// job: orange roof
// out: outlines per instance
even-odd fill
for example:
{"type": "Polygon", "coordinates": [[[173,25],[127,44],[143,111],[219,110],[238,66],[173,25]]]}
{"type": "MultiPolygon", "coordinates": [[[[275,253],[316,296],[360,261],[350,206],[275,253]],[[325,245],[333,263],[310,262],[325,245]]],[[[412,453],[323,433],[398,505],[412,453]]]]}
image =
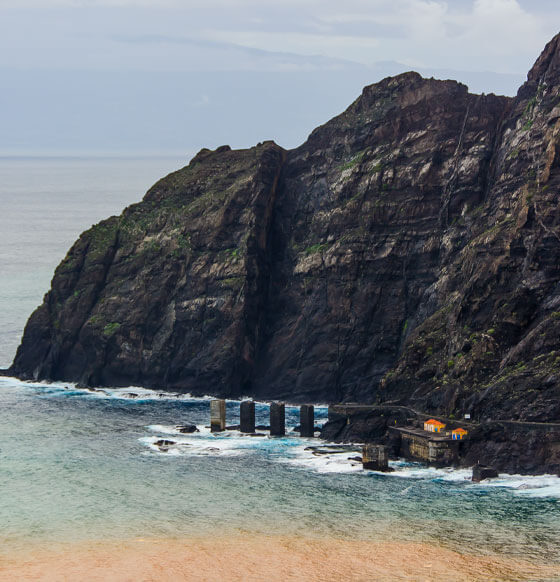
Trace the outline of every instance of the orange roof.
{"type": "Polygon", "coordinates": [[[462,428],[458,428],[456,429],[455,429],[451,432],[456,433],[467,434],[468,431],[462,428]]]}
{"type": "Polygon", "coordinates": [[[430,419],[424,423],[427,424],[439,426],[445,426],[445,424],[441,422],[434,419],[430,419]]]}

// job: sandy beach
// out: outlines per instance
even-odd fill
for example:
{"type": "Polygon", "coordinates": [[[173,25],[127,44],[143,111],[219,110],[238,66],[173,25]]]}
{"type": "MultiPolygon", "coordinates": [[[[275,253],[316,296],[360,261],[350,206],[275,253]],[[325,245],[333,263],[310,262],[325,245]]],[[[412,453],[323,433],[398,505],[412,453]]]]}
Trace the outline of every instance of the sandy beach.
{"type": "Polygon", "coordinates": [[[0,581],[41,581],[50,582],[73,581],[155,581],[159,582],[184,581],[211,582],[221,580],[232,582],[255,582],[265,580],[320,582],[325,581],[399,580],[429,581],[440,577],[473,581],[560,580],[560,566],[537,564],[501,556],[477,556],[458,553],[438,546],[422,543],[348,541],[329,539],[309,539],[279,536],[262,537],[240,535],[227,538],[214,537],[183,539],[137,539],[113,543],[103,541],[36,548],[16,555],[0,555],[0,581]]]}

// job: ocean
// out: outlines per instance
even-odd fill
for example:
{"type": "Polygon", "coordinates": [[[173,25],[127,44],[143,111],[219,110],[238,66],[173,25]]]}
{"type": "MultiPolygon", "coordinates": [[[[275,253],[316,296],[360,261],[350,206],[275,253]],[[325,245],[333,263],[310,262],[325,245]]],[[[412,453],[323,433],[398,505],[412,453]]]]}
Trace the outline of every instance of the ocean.
{"type": "MultiPolygon", "coordinates": [[[[88,391],[67,383],[33,383],[0,377],[0,580],[261,580],[269,576],[279,580],[427,580],[441,575],[463,580],[560,580],[560,477],[508,475],[473,485],[469,469],[435,469],[401,460],[392,462],[393,474],[365,471],[355,457],[360,455],[360,444],[349,450],[317,454],[318,439],[303,439],[297,435],[298,408],[288,407],[286,437],[245,436],[232,429],[215,435],[209,432],[209,398],[194,398],[133,387],[88,391]],[[199,432],[184,435],[175,427],[189,422],[197,425],[199,432]],[[159,439],[174,441],[168,448],[156,445],[159,439]]],[[[0,160],[0,188],[2,245],[0,255],[0,366],[7,366],[13,358],[27,317],[40,302],[56,266],[82,229],[138,200],[156,179],[186,163],[179,159],[4,159],[0,160]]],[[[238,422],[239,402],[227,401],[228,425],[238,422]]],[[[257,403],[257,424],[268,424],[268,403],[257,403]]],[[[316,407],[317,425],[326,421],[327,409],[316,407]]]]}
{"type": "Polygon", "coordinates": [[[33,310],[41,303],[44,293],[48,290],[54,270],[81,232],[102,219],[121,212],[128,205],[140,201],[147,189],[161,177],[188,164],[188,158],[170,158],[44,158],[0,157],[0,232],[3,240],[0,249],[0,272],[2,279],[0,290],[0,368],[9,366],[17,348],[25,322],[33,310]]]}

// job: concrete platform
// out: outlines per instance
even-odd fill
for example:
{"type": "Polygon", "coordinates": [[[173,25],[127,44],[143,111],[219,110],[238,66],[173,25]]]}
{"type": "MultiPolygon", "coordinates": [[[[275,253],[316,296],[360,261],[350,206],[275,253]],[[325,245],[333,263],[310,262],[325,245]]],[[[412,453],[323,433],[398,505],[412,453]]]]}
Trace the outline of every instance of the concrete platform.
{"type": "Polygon", "coordinates": [[[436,433],[432,433],[416,427],[389,427],[392,432],[400,435],[400,441],[399,454],[404,458],[426,462],[432,465],[439,466],[449,466],[457,463],[460,441],[452,439],[451,434],[440,435],[436,433]]]}
{"type": "Polygon", "coordinates": [[[412,427],[388,427],[392,430],[397,431],[404,434],[412,435],[430,440],[436,442],[447,442],[449,441],[454,442],[451,435],[451,431],[447,431],[443,433],[432,433],[424,430],[420,428],[412,427]]]}

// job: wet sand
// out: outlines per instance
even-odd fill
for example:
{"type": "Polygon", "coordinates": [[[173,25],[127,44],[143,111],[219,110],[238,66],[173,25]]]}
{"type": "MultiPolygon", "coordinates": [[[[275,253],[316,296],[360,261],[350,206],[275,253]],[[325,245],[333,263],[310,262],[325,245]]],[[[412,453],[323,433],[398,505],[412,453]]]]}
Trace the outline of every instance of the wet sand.
{"type": "Polygon", "coordinates": [[[230,537],[213,537],[181,539],[140,539],[115,542],[87,542],[35,548],[24,553],[6,554],[0,550],[0,580],[13,582],[36,581],[52,582],[75,581],[93,582],[104,581],[124,582],[129,581],[177,582],[181,581],[214,582],[225,580],[229,582],[260,582],[267,580],[308,582],[386,580],[432,581],[441,578],[474,581],[560,580],[560,565],[535,564],[525,560],[498,556],[478,556],[463,554],[427,543],[354,541],[274,536],[237,535],[230,537]]]}

